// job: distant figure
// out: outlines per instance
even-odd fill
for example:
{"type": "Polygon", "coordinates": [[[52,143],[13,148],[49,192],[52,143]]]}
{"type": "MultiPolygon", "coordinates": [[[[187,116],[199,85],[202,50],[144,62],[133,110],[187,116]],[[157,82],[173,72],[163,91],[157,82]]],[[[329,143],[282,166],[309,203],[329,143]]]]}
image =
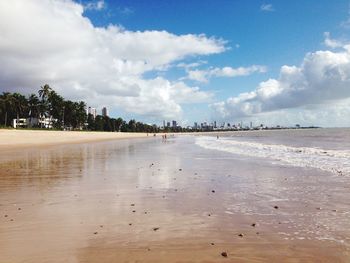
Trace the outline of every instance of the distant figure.
{"type": "Polygon", "coordinates": [[[156,136],[155,132],[153,136],[156,137],[156,136]]]}
{"type": "Polygon", "coordinates": [[[217,139],[219,139],[219,136],[217,134],[217,139]]]}

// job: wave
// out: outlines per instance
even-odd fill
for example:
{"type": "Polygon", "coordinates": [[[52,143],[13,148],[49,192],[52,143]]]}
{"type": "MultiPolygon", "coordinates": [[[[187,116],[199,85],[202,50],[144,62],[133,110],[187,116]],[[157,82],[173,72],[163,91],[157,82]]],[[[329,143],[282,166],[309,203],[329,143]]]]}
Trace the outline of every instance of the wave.
{"type": "Polygon", "coordinates": [[[334,173],[334,174],[346,176],[350,175],[350,151],[344,150],[327,150],[318,148],[304,147],[296,147],[278,144],[267,144],[255,142],[221,138],[218,140],[214,137],[203,137],[205,136],[196,138],[196,144],[206,149],[217,150],[245,156],[261,158],[267,159],[273,161],[274,163],[285,164],[300,167],[306,167],[315,168],[334,173]]]}

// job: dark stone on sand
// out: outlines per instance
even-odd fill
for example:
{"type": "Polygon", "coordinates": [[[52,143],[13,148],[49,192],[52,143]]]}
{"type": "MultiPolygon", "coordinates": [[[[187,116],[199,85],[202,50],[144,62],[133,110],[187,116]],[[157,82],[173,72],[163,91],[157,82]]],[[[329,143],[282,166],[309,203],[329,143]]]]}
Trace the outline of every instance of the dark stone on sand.
{"type": "Polygon", "coordinates": [[[131,206],[135,206],[135,204],[131,204],[131,206]]]}
{"type": "Polygon", "coordinates": [[[18,208],[18,210],[21,210],[21,208],[18,208]]]}
{"type": "Polygon", "coordinates": [[[155,227],[154,229],[153,227],[153,231],[155,231],[159,230],[159,227],[155,227]]]}
{"type": "Polygon", "coordinates": [[[321,207],[318,207],[315,209],[320,210],[321,210],[321,207]]]}
{"type": "Polygon", "coordinates": [[[10,219],[10,221],[14,221],[14,219],[10,219]]]}
{"type": "Polygon", "coordinates": [[[211,243],[211,245],[215,245],[215,243],[211,243]]]}
{"type": "Polygon", "coordinates": [[[257,232],[255,233],[258,235],[261,233],[257,232]]]}
{"type": "Polygon", "coordinates": [[[240,237],[242,237],[245,236],[241,233],[237,235],[240,237]]]}
{"type": "Polygon", "coordinates": [[[131,224],[133,223],[129,223],[129,226],[133,225],[131,224]]]}
{"type": "Polygon", "coordinates": [[[182,171],[181,167],[179,170],[180,171],[182,171]]]}
{"type": "Polygon", "coordinates": [[[215,190],[210,191],[213,193],[215,193],[215,190]]]}
{"type": "Polygon", "coordinates": [[[100,225],[100,228],[103,228],[103,225],[100,225]]]}
{"type": "Polygon", "coordinates": [[[99,233],[98,232],[94,232],[95,235],[99,233]]]}
{"type": "Polygon", "coordinates": [[[223,252],[222,251],[221,256],[227,258],[225,257],[229,257],[228,256],[227,252],[223,252]]]}
{"type": "Polygon", "coordinates": [[[256,226],[256,223],[252,223],[251,226],[254,227],[256,226]]]}
{"type": "Polygon", "coordinates": [[[208,216],[211,216],[211,214],[208,214],[208,216]]]}
{"type": "Polygon", "coordinates": [[[274,209],[278,209],[280,208],[276,205],[275,207],[274,205],[274,209]]]}
{"type": "Polygon", "coordinates": [[[4,217],[8,217],[7,213],[5,216],[4,214],[4,217]]]}
{"type": "Polygon", "coordinates": [[[134,213],[137,211],[135,210],[131,211],[134,213]]]}

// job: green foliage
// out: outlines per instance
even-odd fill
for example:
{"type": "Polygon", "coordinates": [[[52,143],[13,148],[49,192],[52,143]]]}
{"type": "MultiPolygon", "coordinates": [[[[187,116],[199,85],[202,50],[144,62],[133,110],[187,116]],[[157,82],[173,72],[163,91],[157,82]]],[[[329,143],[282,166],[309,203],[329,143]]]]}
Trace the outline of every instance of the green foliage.
{"type": "MultiPolygon", "coordinates": [[[[70,100],[66,100],[47,84],[39,88],[38,95],[32,93],[27,97],[19,93],[3,92],[0,96],[0,127],[11,127],[13,119],[20,118],[31,118],[50,117],[56,121],[52,124],[54,129],[85,130],[95,131],[126,132],[143,132],[154,133],[159,132],[159,128],[154,125],[150,125],[139,122],[133,119],[127,122],[121,118],[112,118],[105,116],[97,115],[95,119],[91,114],[87,115],[86,110],[86,103],[82,101],[76,102],[70,100]]],[[[42,127],[31,127],[37,129],[44,128],[42,127]]]]}

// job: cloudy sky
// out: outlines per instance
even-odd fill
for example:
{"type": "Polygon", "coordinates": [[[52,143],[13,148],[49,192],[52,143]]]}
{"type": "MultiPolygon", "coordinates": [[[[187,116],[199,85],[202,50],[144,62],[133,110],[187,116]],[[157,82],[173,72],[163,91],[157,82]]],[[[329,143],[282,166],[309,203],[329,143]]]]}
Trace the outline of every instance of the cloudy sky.
{"type": "Polygon", "coordinates": [[[176,120],[184,124],[215,120],[219,121],[264,123],[268,125],[291,125],[350,126],[350,6],[347,0],[270,1],[188,0],[169,1],[155,0],[112,0],[80,1],[66,0],[12,0],[0,2],[0,91],[19,91],[28,94],[37,90],[41,85],[48,83],[66,98],[86,101],[88,105],[100,109],[104,106],[108,107],[112,116],[121,116],[126,119],[133,118],[147,122],[160,124],[164,120],[176,120]]]}

